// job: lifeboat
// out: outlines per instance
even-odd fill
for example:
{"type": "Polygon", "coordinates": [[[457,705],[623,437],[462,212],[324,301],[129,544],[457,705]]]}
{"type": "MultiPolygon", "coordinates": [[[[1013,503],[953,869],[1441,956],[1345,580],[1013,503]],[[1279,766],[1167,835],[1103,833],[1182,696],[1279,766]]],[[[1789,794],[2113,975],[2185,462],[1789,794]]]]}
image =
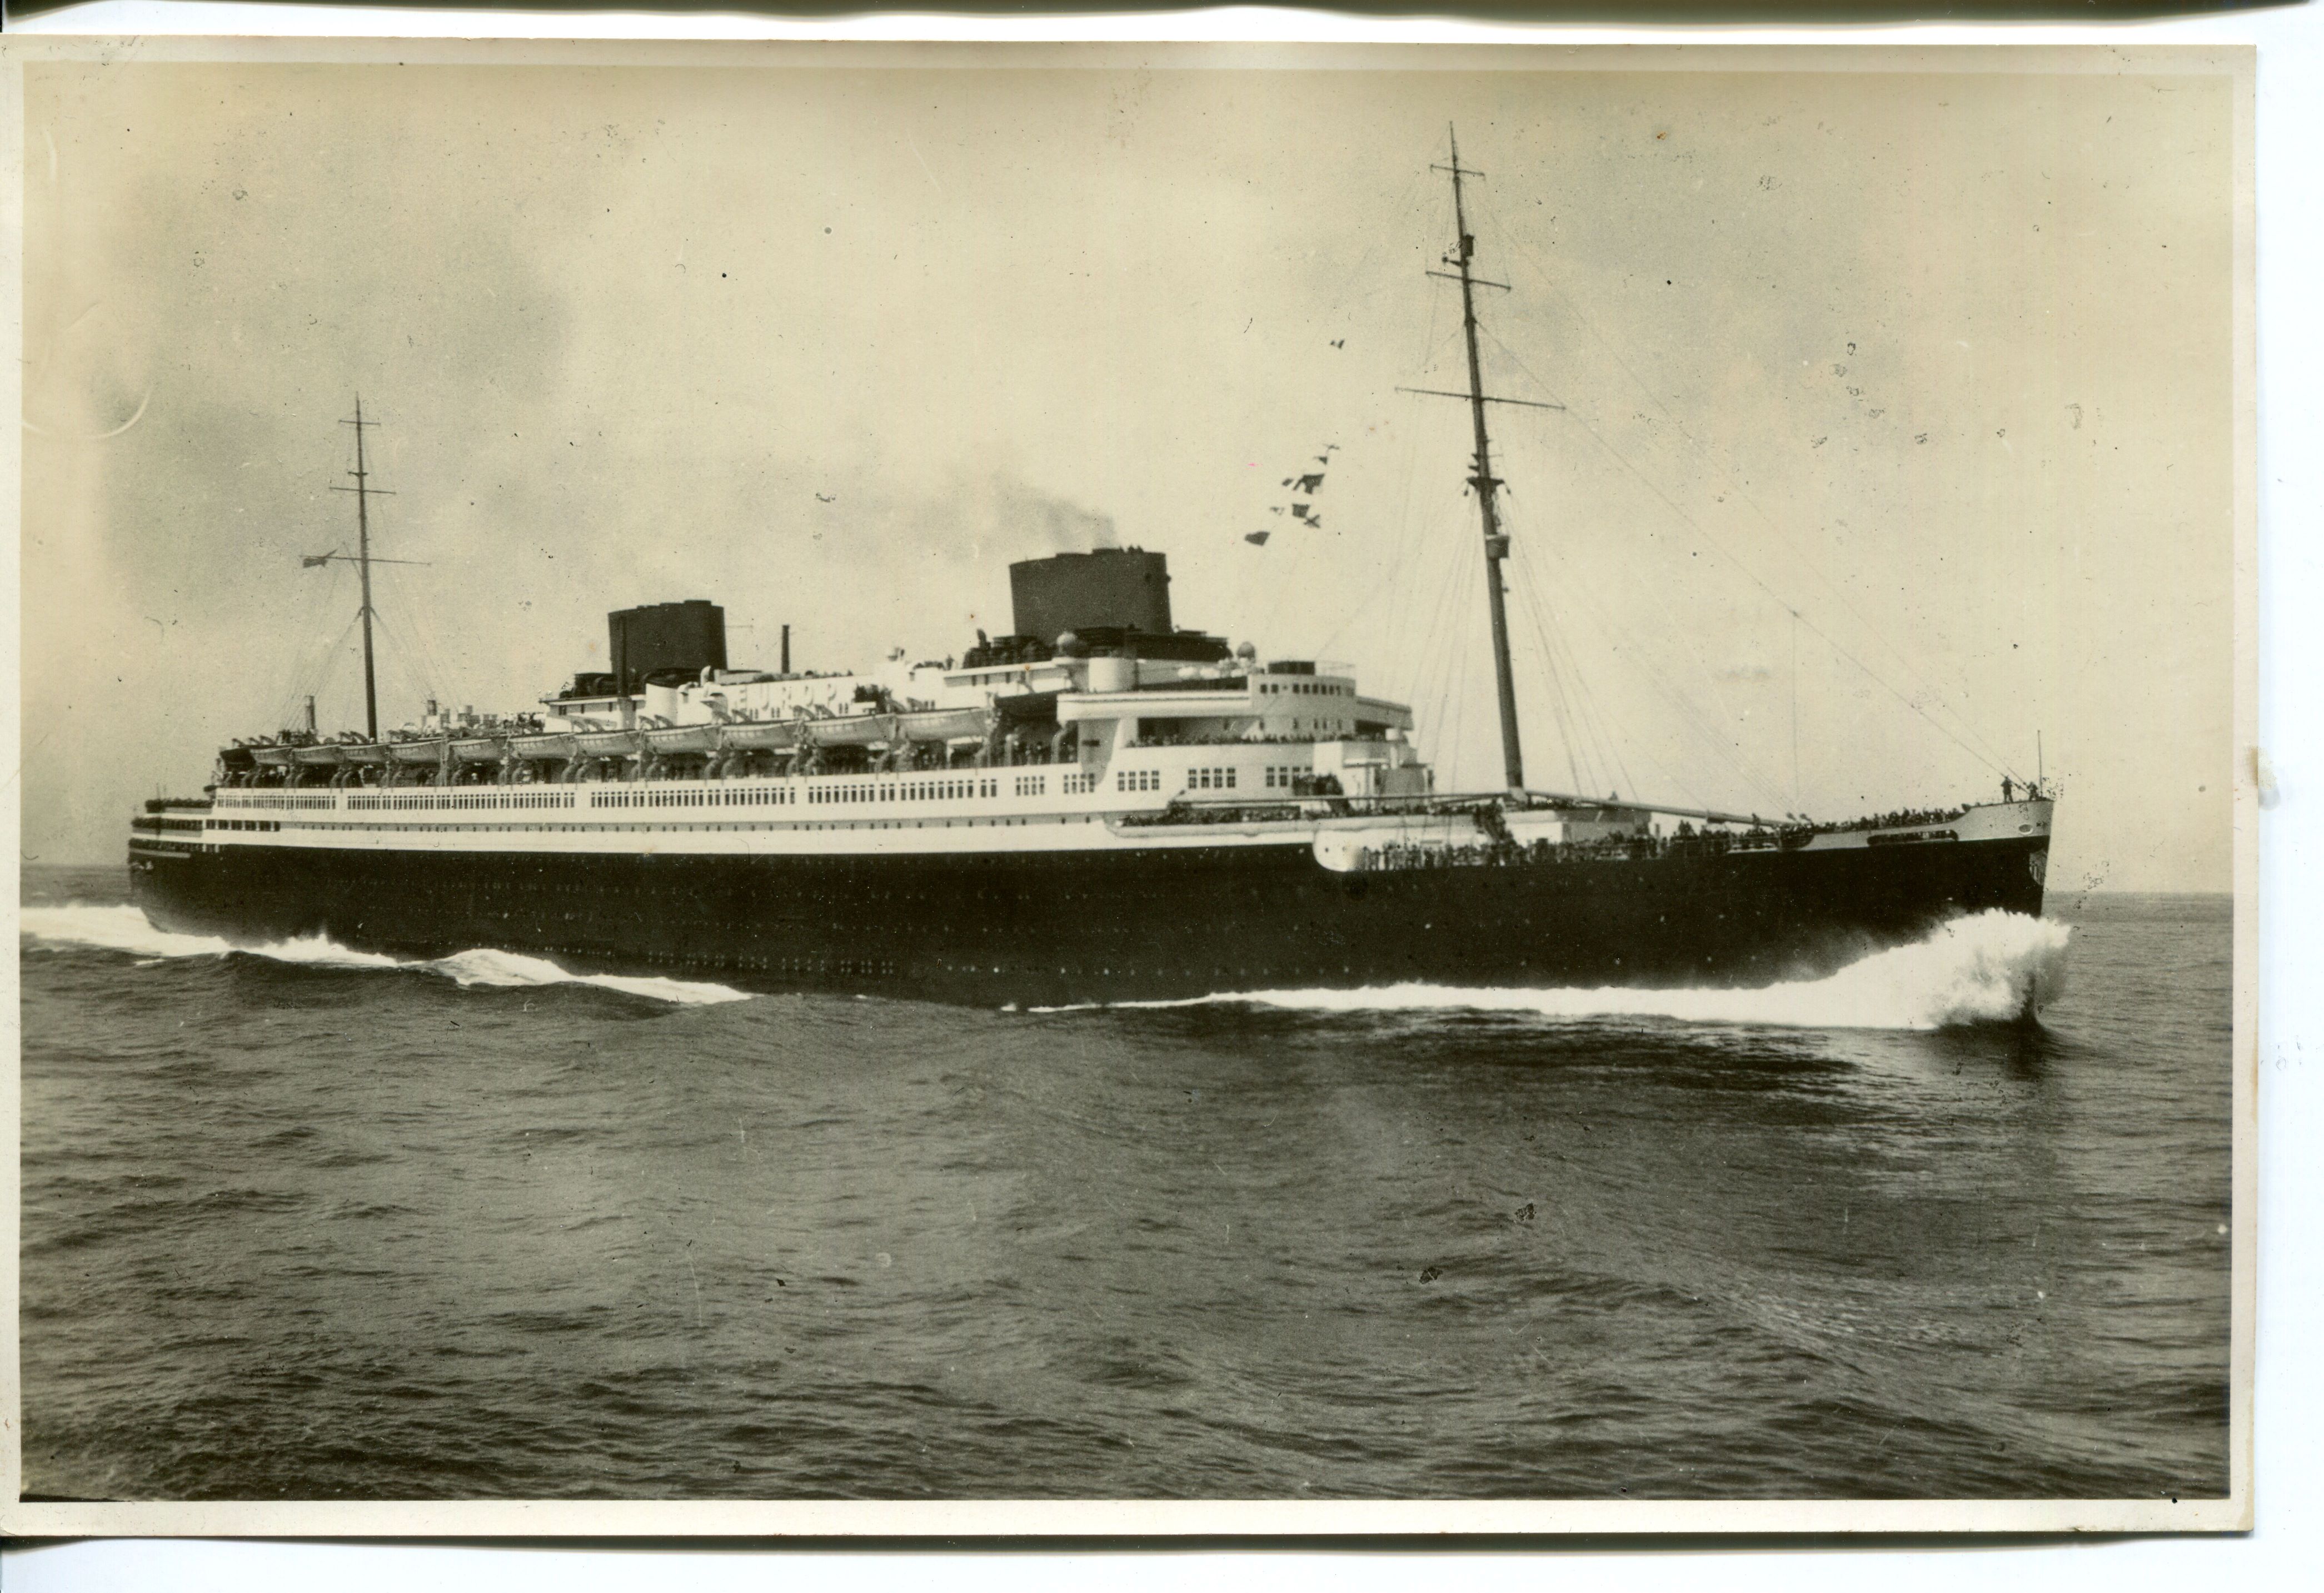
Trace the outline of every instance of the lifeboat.
{"type": "Polygon", "coordinates": [[[727,751],[788,751],[800,744],[803,721],[796,719],[777,720],[730,722],[721,727],[720,745],[727,751]]]}
{"type": "Polygon", "coordinates": [[[809,727],[809,738],[816,745],[826,747],[881,745],[894,738],[896,727],[902,717],[884,714],[863,714],[814,720],[809,727]]]}
{"type": "Polygon", "coordinates": [[[309,766],[378,766],[386,763],[386,752],[379,745],[368,743],[334,742],[292,748],[295,763],[309,766]]]}
{"type": "Polygon", "coordinates": [[[933,743],[958,739],[982,739],[991,722],[985,709],[934,709],[903,714],[870,714],[812,722],[812,739],[821,746],[894,746],[908,743],[933,743]]]}
{"type": "Polygon", "coordinates": [[[442,761],[445,751],[445,742],[441,737],[390,742],[386,747],[388,756],[394,764],[410,766],[435,766],[442,761]]]}
{"type": "Polygon", "coordinates": [[[635,755],[640,750],[637,733],[625,730],[580,731],[576,736],[579,750],[585,755],[599,757],[628,756],[635,755]]]}
{"type": "Polygon", "coordinates": [[[568,760],[578,755],[582,736],[570,733],[548,733],[512,738],[506,745],[508,752],[516,758],[528,761],[568,760]]]}
{"type": "Polygon", "coordinates": [[[650,729],[642,732],[646,745],[653,754],[663,756],[691,754],[710,754],[719,749],[721,727],[714,722],[650,729]]]}
{"type": "Polygon", "coordinates": [[[992,717],[982,708],[931,710],[900,716],[903,738],[918,743],[984,738],[992,726],[992,717]]]}
{"type": "Polygon", "coordinates": [[[456,764],[498,764],[506,756],[506,743],[499,737],[487,736],[454,740],[450,745],[450,756],[456,764]]]}

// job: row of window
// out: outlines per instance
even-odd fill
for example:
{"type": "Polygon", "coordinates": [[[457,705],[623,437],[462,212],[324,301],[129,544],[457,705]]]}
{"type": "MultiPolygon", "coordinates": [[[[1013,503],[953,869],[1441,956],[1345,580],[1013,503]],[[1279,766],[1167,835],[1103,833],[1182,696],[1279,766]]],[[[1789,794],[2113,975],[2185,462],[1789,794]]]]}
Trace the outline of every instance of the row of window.
{"type": "Polygon", "coordinates": [[[796,800],[794,792],[786,787],[755,787],[741,788],[705,785],[677,788],[638,789],[622,786],[590,792],[590,807],[596,809],[619,808],[692,807],[768,804],[788,805],[796,800]]]}
{"type": "Polygon", "coordinates": [[[1343,685],[1323,681],[1308,682],[1261,682],[1261,694],[1328,695],[1352,695],[1352,689],[1343,685]]]}
{"type": "MultiPolygon", "coordinates": [[[[1231,790],[1238,788],[1238,769],[1230,766],[1190,769],[1186,773],[1186,790],[1231,790]]],[[[1121,792],[1157,792],[1162,789],[1162,770],[1120,770],[1116,772],[1116,791],[1121,792]]],[[[1290,789],[1295,769],[1289,766],[1266,768],[1265,783],[1269,788],[1290,789]]]]}
{"type": "MultiPolygon", "coordinates": [[[[434,823],[355,822],[319,820],[290,821],[289,828],[300,831],[345,831],[368,835],[421,833],[569,833],[600,835],[662,831],[682,833],[737,830],[879,829],[937,827],[1014,828],[1049,824],[1097,823],[1101,815],[1072,814],[1049,816],[876,820],[860,820],[822,824],[797,822],[712,824],[589,823],[434,823]]],[[[286,827],[281,820],[213,820],[208,828],[231,830],[278,831],[286,827]]],[[[171,844],[139,833],[132,835],[132,844],[165,847],[171,844]]]]}
{"type": "Polygon", "coordinates": [[[415,792],[389,795],[357,794],[347,797],[348,810],[443,810],[573,808],[576,794],[568,791],[542,790],[497,791],[454,791],[448,792],[415,792]]]}
{"type": "Polygon", "coordinates": [[[218,806],[278,809],[331,810],[335,805],[335,798],[328,794],[270,794],[238,792],[219,792],[214,800],[218,806]]]}
{"type": "MultiPolygon", "coordinates": [[[[350,810],[437,811],[447,810],[571,809],[578,793],[568,790],[510,791],[486,788],[475,791],[416,791],[392,794],[353,794],[346,799],[350,810]]],[[[788,786],[733,787],[713,783],[667,786],[591,788],[590,808],[688,808],[758,804],[788,805],[798,801],[798,788],[788,786]]],[[[1000,781],[991,777],[806,785],[807,801],[815,804],[967,800],[999,797],[1000,781]]],[[[218,793],[218,805],[331,810],[336,799],[327,795],[265,795],[218,793]]],[[[1186,790],[1237,790],[1238,770],[1228,766],[1187,770],[1186,790]]],[[[1163,770],[1116,770],[1116,791],[1122,792],[1160,792],[1163,770]]],[[[1061,778],[1061,795],[1088,794],[1097,789],[1097,775],[1072,773],[1061,778]]],[[[1014,793],[1020,798],[1046,795],[1046,774],[1017,775],[1014,793]]],[[[1263,772],[1268,789],[1290,789],[1296,768],[1270,765],[1263,772]]]]}
{"type": "Polygon", "coordinates": [[[808,797],[811,803],[848,803],[928,801],[952,801],[996,798],[1001,794],[998,778],[975,778],[887,783],[856,783],[825,788],[809,788],[808,797]]]}

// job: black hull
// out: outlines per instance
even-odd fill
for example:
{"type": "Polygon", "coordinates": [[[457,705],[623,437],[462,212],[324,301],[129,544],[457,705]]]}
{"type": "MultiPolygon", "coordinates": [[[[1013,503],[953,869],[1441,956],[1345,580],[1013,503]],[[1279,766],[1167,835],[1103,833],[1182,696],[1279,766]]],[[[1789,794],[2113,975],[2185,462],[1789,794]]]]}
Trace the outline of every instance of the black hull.
{"type": "Polygon", "coordinates": [[[428,957],[483,946],[547,955],[576,971],[641,972],[707,978],[753,990],[816,988],[987,1005],[1167,998],[1270,988],[1351,987],[1413,981],[1463,986],[1758,985],[1823,974],[1871,950],[1913,940],[1946,917],[1990,908],[2039,914],[2046,836],[1951,843],[1336,874],[1316,864],[1306,846],[943,856],[772,857],[452,853],[253,847],[131,856],[134,899],[159,927],[254,942],[320,933],[354,949],[428,957]]]}

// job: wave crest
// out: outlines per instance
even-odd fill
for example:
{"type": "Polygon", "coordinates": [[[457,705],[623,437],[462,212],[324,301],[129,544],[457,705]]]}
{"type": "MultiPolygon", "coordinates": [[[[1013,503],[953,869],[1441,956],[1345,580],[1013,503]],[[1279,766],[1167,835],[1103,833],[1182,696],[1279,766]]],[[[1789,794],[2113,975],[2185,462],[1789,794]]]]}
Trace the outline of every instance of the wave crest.
{"type": "Polygon", "coordinates": [[[157,929],[134,905],[77,905],[23,908],[20,915],[21,932],[32,940],[124,952],[152,962],[240,953],[293,965],[338,969],[418,970],[448,977],[462,987],[537,987],[567,984],[588,986],[675,1005],[706,1005],[748,999],[748,994],[721,985],[655,977],[575,974],[545,959],[489,948],[472,949],[436,959],[408,959],[347,948],[319,935],[260,944],[238,944],[219,937],[179,933],[157,929]]]}
{"type": "Polygon", "coordinates": [[[1918,941],[1867,956],[1826,977],[1754,988],[1489,988],[1412,983],[1353,989],[1263,990],[1168,1002],[1125,1003],[1126,1007],[1241,1004],[1324,1012],[1418,1012],[1443,1010],[1519,1014],[1564,1021],[1626,1017],[1791,1027],[1924,1030],[2015,1019],[2032,997],[2038,1008],[2062,991],[2070,927],[2053,921],[1993,909],[1949,922],[1918,941]]]}

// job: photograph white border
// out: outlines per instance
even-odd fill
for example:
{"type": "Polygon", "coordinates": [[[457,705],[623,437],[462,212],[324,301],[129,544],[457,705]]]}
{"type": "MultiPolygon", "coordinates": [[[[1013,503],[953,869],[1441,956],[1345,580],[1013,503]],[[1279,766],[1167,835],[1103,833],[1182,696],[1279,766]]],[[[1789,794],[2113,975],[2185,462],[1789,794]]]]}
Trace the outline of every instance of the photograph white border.
{"type": "MultiPolygon", "coordinates": [[[[2258,257],[2272,269],[2253,298],[2254,193],[2269,194],[2260,209],[2270,230],[2297,216],[2301,184],[2313,198],[2313,180],[2303,176],[2275,192],[2253,187],[2266,176],[2255,162],[2250,134],[2255,109],[2264,147],[2278,150],[2324,147],[2312,102],[2295,109],[2281,103],[2288,89],[2296,99],[2299,88],[2270,75],[2273,54],[2264,53],[2259,72],[2242,77],[2246,109],[2236,162],[2243,202],[2239,222],[2236,339],[2242,410],[2239,426],[2237,620],[2240,661],[2236,708],[2236,963],[2235,1128],[2236,1207],[2234,1327],[2235,1392],[2230,1418],[2231,1493],[2226,1500],[2151,1501],[1416,1502],[1209,1502],[1102,1501],[968,1503],[809,1502],[774,1503],[485,1502],[403,1504],[273,1503],[70,1505],[0,1504],[0,1528],[20,1535],[171,1534],[550,1537],[576,1533],[595,1538],[779,1535],[968,1536],[1288,1536],[1578,1533],[1873,1533],[2232,1531],[2249,1526],[2254,1498],[2255,1410],[2252,1385],[2255,1266],[2259,1259],[2257,1079],[2261,1061],[2261,983],[2253,977],[2263,944],[2271,968],[2284,976],[2298,967],[2281,912],[2267,912],[2268,938],[2261,940],[2263,902],[2308,903],[2313,889],[2272,870],[2265,898],[2259,891],[2258,838],[2262,782],[2272,770],[2278,789],[2293,789],[2310,753],[2305,744],[2262,740],[2255,666],[2260,565],[2269,556],[2272,579],[2285,576],[2284,542],[2292,528],[2280,523],[2266,549],[2257,541],[2261,517],[2295,495],[2264,492],[2254,496],[2264,424],[2275,487],[2290,485],[2278,467],[2299,443],[2283,415],[2317,412],[2281,390],[2285,381],[2314,383],[2313,367],[2301,372],[2282,332],[2272,320],[2268,345],[2283,363],[2255,361],[2255,317],[2263,302],[2275,310],[2266,282],[2284,282],[2272,250],[2258,257]],[[2303,116],[2310,136],[2303,146],[2285,123],[2303,116]],[[2264,387],[2270,410],[2256,419],[2253,401],[2264,387]]],[[[976,19],[954,17],[868,19],[877,26],[774,24],[756,18],[708,19],[790,37],[989,37],[1074,36],[1081,22],[1104,23],[1079,36],[1123,37],[1120,24],[1138,24],[1130,35],[1148,38],[1175,32],[1181,38],[1308,39],[1296,49],[1300,64],[1337,64],[1338,44],[1360,40],[1409,41],[1414,29],[1360,19],[1265,13],[1224,19],[1213,13],[1167,18],[1037,19],[1017,29],[975,30],[976,19]]],[[[345,39],[196,39],[157,36],[108,42],[19,32],[0,46],[0,171],[7,173],[0,244],[8,295],[5,330],[13,354],[21,349],[21,62],[59,52],[126,51],[149,60],[248,59],[374,60],[373,47],[345,39]]],[[[2032,62],[2046,45],[2231,43],[2265,30],[2247,25],[2265,17],[2200,19],[2202,27],[2173,23],[2138,29],[2019,28],[2006,31],[1950,29],[1882,30],[1877,42],[1852,42],[1841,30],[1755,30],[1752,59],[1762,62],[1779,46],[1788,65],[1838,69],[1874,69],[1874,58],[1904,45],[2010,39],[2013,57],[2032,62]]],[[[1628,55],[1623,64],[1669,66],[1667,40],[1683,39],[1684,65],[1702,66],[1726,49],[1736,30],[1495,29],[1458,24],[1433,34],[1437,38],[1569,42],[1657,41],[1628,55]]],[[[577,61],[637,58],[635,43],[609,38],[598,44],[464,43],[448,39],[406,38],[391,46],[391,58],[415,60],[462,59],[538,59],[544,50],[577,61]]],[[[615,16],[563,17],[544,14],[506,14],[495,18],[390,13],[395,22],[473,33],[503,18],[545,39],[557,28],[567,37],[611,25],[630,35],[651,30],[653,19],[615,16]]],[[[14,1265],[6,1277],[5,1335],[5,1458],[0,1458],[0,1492],[14,1500],[19,1475],[14,1265]]],[[[673,43],[657,60],[734,64],[736,52],[728,45],[673,43]]],[[[2283,721],[2282,689],[2292,681],[2314,681],[2324,671],[2287,669],[2280,652],[2269,674],[2273,721],[2283,721]]],[[[2271,1010],[2269,1058],[2282,1072],[2290,1035],[2315,1032],[2310,1024],[2284,1024],[2289,1014],[2271,1010]]],[[[15,472],[19,394],[11,389],[4,401],[6,469],[15,472]]],[[[17,1225],[17,1182],[10,1177],[0,1209],[13,1259],[17,1225]]],[[[317,14],[303,7],[184,8],[266,12],[270,22],[310,22],[317,14]]],[[[13,1154],[18,1098],[14,1072],[7,1077],[5,1106],[13,1154]]],[[[2315,238],[2288,237],[2293,262],[2315,263],[2315,238]]],[[[2314,1311],[2313,1261],[2288,1274],[2308,1281],[2301,1304],[2314,1311]]],[[[333,20],[379,28],[381,14],[329,13],[333,20]]],[[[14,605],[8,605],[5,653],[14,662],[17,640],[14,605]]],[[[18,701],[11,692],[0,703],[9,733],[17,731],[18,701]]],[[[171,8],[124,4],[80,10],[146,14],[171,8]]],[[[2307,85],[2314,85],[2315,43],[2311,29],[2304,52],[2307,85]]],[[[2279,1140],[2272,1117],[2267,1138],[2294,1156],[2304,1141],[2279,1140]]],[[[19,535],[18,505],[12,494],[6,511],[10,537],[19,535]]],[[[12,986],[2,1021],[14,1037],[15,1005],[12,986]]],[[[2271,586],[2268,609],[2281,615],[2287,594],[2271,586]]],[[[2272,826],[2270,863],[2276,862],[2282,822],[2272,826]]],[[[2287,980],[2267,981],[2272,1010],[2287,980]]],[[[1265,64],[1289,64],[1283,51],[1269,51],[1265,64]]],[[[17,822],[13,787],[5,822],[17,822]]],[[[2303,1095],[2304,1118],[2313,1119],[2314,1101],[2303,1095]]],[[[2313,554],[2300,573],[2314,582],[2313,554]]],[[[2054,60],[2025,69],[2062,70],[2054,60]]],[[[1124,46],[1131,60],[1147,51],[1145,46],[1124,46]]],[[[2302,51],[2286,51],[2292,64],[2302,64],[2302,51]]],[[[2286,642],[2285,627],[2276,628],[2273,640],[2286,642]]],[[[2312,268],[2303,280],[2321,280],[2312,268]]],[[[2292,922],[2313,922],[2312,913],[2292,922]]]]}

